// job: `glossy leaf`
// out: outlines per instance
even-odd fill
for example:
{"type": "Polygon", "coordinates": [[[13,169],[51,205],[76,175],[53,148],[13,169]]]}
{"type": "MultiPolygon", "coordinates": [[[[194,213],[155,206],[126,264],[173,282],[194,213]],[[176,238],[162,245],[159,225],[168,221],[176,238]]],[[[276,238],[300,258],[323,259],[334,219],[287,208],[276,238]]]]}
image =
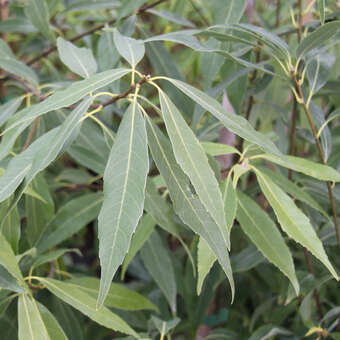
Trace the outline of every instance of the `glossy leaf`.
{"type": "Polygon", "coordinates": [[[204,207],[191,190],[191,185],[188,178],[178,165],[173,154],[170,143],[151,121],[147,118],[147,127],[149,146],[154,160],[168,187],[169,193],[174,205],[174,209],[183,222],[189,226],[193,231],[203,237],[207,242],[214,253],[227,276],[231,287],[232,297],[234,296],[234,284],[226,242],[218,227],[204,207]]]}
{"type": "Polygon", "coordinates": [[[92,75],[96,73],[97,69],[97,64],[95,60],[91,49],[85,48],[80,48],[71,43],[72,42],[67,41],[60,37],[58,37],[57,41],[57,45],[59,56],[62,61],[69,69],[82,77],[87,78],[92,75]]]}
{"type": "Polygon", "coordinates": [[[134,103],[130,105],[125,114],[118,131],[116,140],[111,151],[107,165],[104,174],[104,201],[98,219],[99,224],[98,228],[99,238],[99,254],[101,265],[101,284],[98,299],[98,307],[103,304],[111,283],[113,277],[118,268],[122,263],[130,245],[131,240],[143,211],[146,181],[146,179],[149,168],[147,145],[147,139],[144,119],[135,99],[134,103]]]}
{"type": "Polygon", "coordinates": [[[123,333],[135,336],[137,339],[141,339],[130,326],[125,321],[105,307],[101,307],[100,309],[96,309],[96,299],[79,289],[78,285],[77,285],[48,278],[39,278],[39,281],[53,294],[62,300],[90,318],[94,321],[103,326],[123,333]]]}
{"type": "Polygon", "coordinates": [[[269,177],[257,170],[256,173],[259,184],[269,203],[272,207],[283,230],[292,238],[306,248],[325,265],[334,277],[338,280],[338,275],[330,262],[321,242],[307,217],[297,208],[292,199],[269,178],[269,177]]]}
{"type": "Polygon", "coordinates": [[[293,260],[290,252],[275,224],[263,210],[251,199],[246,195],[238,191],[239,204],[238,205],[237,218],[243,230],[246,234],[254,243],[266,258],[275,265],[288,277],[295,289],[296,294],[299,295],[299,284],[295,272],[293,260]]]}
{"type": "Polygon", "coordinates": [[[189,178],[200,200],[203,204],[221,230],[221,234],[225,236],[225,242],[230,246],[227,224],[225,220],[224,207],[221,193],[219,189],[218,184],[204,151],[196,137],[192,131],[187,125],[181,114],[164,92],[160,92],[159,95],[163,118],[172,144],[175,157],[177,162],[189,178]]]}

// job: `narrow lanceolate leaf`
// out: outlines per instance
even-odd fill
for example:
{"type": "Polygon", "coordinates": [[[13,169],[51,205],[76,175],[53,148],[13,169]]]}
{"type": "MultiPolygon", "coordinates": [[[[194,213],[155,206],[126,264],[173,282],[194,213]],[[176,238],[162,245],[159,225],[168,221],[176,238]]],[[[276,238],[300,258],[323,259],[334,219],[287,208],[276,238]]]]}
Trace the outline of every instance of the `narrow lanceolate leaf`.
{"type": "Polygon", "coordinates": [[[146,242],[141,250],[141,256],[144,264],[146,268],[165,296],[168,302],[173,313],[176,313],[176,301],[177,289],[176,284],[175,275],[169,252],[167,246],[163,242],[159,234],[155,230],[146,242]]]}
{"type": "Polygon", "coordinates": [[[51,340],[68,340],[68,338],[64,332],[64,331],[52,313],[43,305],[36,301],[37,306],[46,329],[48,334],[49,335],[51,340]]]}
{"type": "Polygon", "coordinates": [[[201,237],[200,237],[198,245],[197,254],[197,265],[198,269],[197,270],[198,274],[197,287],[197,294],[200,295],[204,281],[206,277],[210,271],[213,265],[217,259],[215,255],[210,248],[207,242],[201,237]]]}
{"type": "Polygon", "coordinates": [[[47,5],[46,0],[29,0],[25,8],[25,13],[28,18],[35,27],[48,39],[54,43],[55,37],[53,32],[50,28],[49,21],[49,10],[47,5]]]}
{"type": "Polygon", "coordinates": [[[97,64],[91,49],[85,48],[80,48],[71,43],[72,42],[67,41],[60,37],[58,37],[57,41],[57,45],[59,56],[62,62],[72,71],[76,73],[82,77],[87,78],[91,75],[95,74],[97,70],[97,64]]]}
{"type": "Polygon", "coordinates": [[[190,85],[178,80],[167,78],[167,80],[171,82],[194,101],[210,112],[219,120],[231,131],[250,142],[260,146],[264,150],[280,156],[280,152],[271,140],[262,134],[256,131],[249,123],[249,122],[242,117],[226,111],[221,104],[214,99],[203,92],[190,85]]]}
{"type": "Polygon", "coordinates": [[[18,301],[18,340],[54,340],[49,335],[46,328],[38,308],[36,303],[32,298],[25,294],[20,294],[18,301]]]}
{"type": "Polygon", "coordinates": [[[320,14],[320,20],[322,25],[324,25],[325,21],[325,12],[326,6],[325,1],[327,0],[317,0],[317,7],[320,14]]]}
{"type": "Polygon", "coordinates": [[[224,209],[221,192],[220,192],[216,178],[208,162],[205,152],[191,129],[189,128],[181,114],[164,92],[160,91],[159,94],[163,118],[172,144],[175,157],[177,162],[190,179],[200,200],[203,204],[221,230],[221,234],[224,235],[226,243],[230,246],[228,230],[225,218],[224,209]]]}
{"type": "Polygon", "coordinates": [[[205,142],[201,142],[201,144],[206,153],[212,156],[218,156],[223,155],[236,153],[239,154],[239,151],[235,148],[232,146],[224,144],[219,143],[205,142]]]}
{"type": "Polygon", "coordinates": [[[144,56],[145,52],[145,47],[143,42],[123,35],[116,29],[114,29],[114,41],[117,48],[120,54],[131,66],[133,69],[139,63],[144,56]]]}
{"type": "Polygon", "coordinates": [[[19,268],[17,260],[13,251],[11,247],[7,241],[1,233],[0,234],[0,265],[2,265],[12,276],[16,278],[21,286],[25,286],[22,274],[19,268]]]}
{"type": "MultiPolygon", "coordinates": [[[[157,307],[150,301],[142,295],[137,292],[133,290],[128,289],[124,286],[116,283],[112,283],[109,292],[105,301],[105,306],[118,309],[130,311],[145,310],[151,310],[158,311],[157,307]]],[[[78,285],[78,288],[95,298],[99,295],[98,294],[100,284],[100,280],[93,277],[89,277],[84,276],[72,278],[69,282],[73,284],[78,285]]]]}
{"type": "Polygon", "coordinates": [[[113,277],[118,268],[122,263],[125,256],[129,248],[130,242],[143,211],[146,181],[149,166],[145,122],[135,100],[126,111],[122,122],[118,131],[116,140],[111,151],[107,165],[104,174],[104,201],[98,218],[99,224],[98,228],[99,236],[99,254],[101,265],[101,284],[98,299],[98,308],[102,305],[108,292],[113,277]]]}
{"type": "Polygon", "coordinates": [[[237,213],[237,218],[240,223],[243,230],[246,234],[254,243],[266,258],[280,269],[288,278],[291,282],[297,295],[299,294],[299,284],[296,277],[293,260],[290,252],[275,224],[263,210],[251,199],[246,195],[241,192],[238,192],[239,206],[237,213]]]}
{"type": "Polygon", "coordinates": [[[95,219],[98,215],[103,201],[103,197],[102,193],[91,193],[72,199],[63,206],[60,209],[51,221],[46,226],[41,234],[41,237],[36,241],[35,246],[40,254],[41,253],[57,245],[79,231],[82,228],[95,219]]]}
{"type": "Polygon", "coordinates": [[[288,235],[307,249],[326,266],[333,276],[338,280],[338,275],[330,262],[321,242],[307,217],[297,207],[292,199],[269,178],[269,177],[257,170],[256,173],[259,184],[269,203],[272,207],[282,228],[288,235]]]}
{"type": "MultiPolygon", "coordinates": [[[[24,293],[25,291],[18,283],[16,279],[1,265],[0,266],[0,289],[3,289],[13,291],[17,293],[24,293]]],[[[0,317],[2,313],[1,306],[1,302],[0,304],[0,317]]]]}
{"type": "Polygon", "coordinates": [[[190,180],[185,174],[177,163],[169,141],[153,123],[148,117],[147,119],[147,126],[149,146],[154,160],[159,170],[167,185],[171,198],[173,202],[175,211],[185,224],[186,224],[196,233],[203,237],[207,242],[214,253],[227,276],[230,283],[233,298],[234,296],[234,282],[227,248],[228,246],[224,237],[220,230],[196,195],[192,192],[190,180]]]}
{"type": "Polygon", "coordinates": [[[259,157],[275,163],[279,165],[293,170],[315,178],[321,180],[325,181],[340,182],[340,172],[337,171],[329,166],[318,163],[313,162],[303,158],[292,156],[283,155],[279,157],[274,155],[264,154],[259,157]]]}
{"type": "Polygon", "coordinates": [[[125,334],[131,335],[139,339],[141,338],[138,335],[125,321],[105,307],[103,307],[98,310],[96,308],[96,300],[84,291],[80,290],[78,285],[77,285],[48,278],[39,278],[39,280],[50,292],[63,301],[87,316],[94,321],[103,326],[125,334]]]}
{"type": "Polygon", "coordinates": [[[0,106],[0,113],[1,111],[0,118],[0,126],[1,126],[17,111],[21,104],[23,100],[23,97],[19,97],[14,99],[0,106]]]}
{"type": "Polygon", "coordinates": [[[245,0],[231,0],[226,2],[223,7],[224,13],[224,17],[223,17],[225,25],[226,24],[235,24],[239,22],[245,10],[247,1],[245,0]]]}
{"type": "Polygon", "coordinates": [[[321,26],[310,34],[308,34],[306,38],[304,38],[298,47],[296,53],[297,58],[300,58],[306,55],[307,53],[315,48],[323,46],[323,44],[335,35],[340,29],[340,21],[334,21],[321,26]]]}
{"type": "Polygon", "coordinates": [[[233,225],[236,214],[238,203],[238,199],[236,191],[233,185],[232,177],[229,174],[227,178],[224,182],[222,186],[222,195],[224,204],[225,216],[228,227],[229,232],[229,234],[231,230],[233,225]]]}
{"type": "Polygon", "coordinates": [[[126,69],[115,69],[93,75],[87,79],[74,83],[66,89],[57,92],[40,103],[24,109],[12,116],[8,123],[7,129],[3,132],[4,136],[0,146],[0,159],[7,155],[14,143],[16,139],[34,120],[36,118],[53,110],[57,110],[61,108],[69,106],[77,102],[85,96],[98,89],[105,86],[129,73],[130,71],[126,69]]]}

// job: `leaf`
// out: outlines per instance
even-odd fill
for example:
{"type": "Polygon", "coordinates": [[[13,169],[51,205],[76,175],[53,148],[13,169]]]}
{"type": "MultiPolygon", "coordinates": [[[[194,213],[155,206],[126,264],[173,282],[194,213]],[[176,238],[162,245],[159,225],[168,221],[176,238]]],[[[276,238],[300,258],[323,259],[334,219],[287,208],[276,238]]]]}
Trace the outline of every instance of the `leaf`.
{"type": "Polygon", "coordinates": [[[164,321],[153,315],[150,320],[154,325],[158,331],[161,335],[166,335],[172,330],[179,324],[181,320],[178,318],[177,317],[173,319],[168,321],[164,321]]]}
{"type": "Polygon", "coordinates": [[[116,29],[114,29],[114,41],[117,48],[120,54],[131,66],[134,69],[136,66],[142,59],[144,57],[145,51],[144,43],[135,39],[123,35],[116,29]]]}
{"type": "MultiPolygon", "coordinates": [[[[126,288],[122,285],[115,283],[111,283],[107,297],[105,301],[105,306],[107,307],[130,311],[147,310],[151,310],[158,311],[158,308],[151,302],[146,298],[137,292],[126,288]]],[[[91,296],[91,297],[96,298],[98,294],[100,283],[99,279],[92,277],[82,276],[80,277],[74,277],[68,282],[78,286],[79,289],[82,290],[91,296]]]]}
{"type": "Polygon", "coordinates": [[[53,32],[50,28],[49,21],[50,16],[47,4],[45,0],[28,0],[27,4],[25,7],[25,14],[32,23],[46,38],[52,42],[56,41],[55,40],[55,36],[53,32]]]}
{"type": "Polygon", "coordinates": [[[317,210],[323,214],[329,219],[329,217],[327,213],[312,196],[310,196],[308,192],[299,186],[295,183],[291,181],[277,171],[271,171],[265,168],[260,167],[259,170],[266,175],[283,190],[288,193],[296,199],[302,202],[306,203],[313,208],[317,210]]]}
{"type": "Polygon", "coordinates": [[[52,340],[48,333],[36,303],[34,299],[25,294],[20,294],[18,301],[18,336],[19,340],[52,340]]]}
{"type": "Polygon", "coordinates": [[[25,283],[16,258],[14,253],[11,247],[2,234],[0,232],[0,265],[2,265],[11,275],[17,279],[20,286],[25,287],[25,283]]]}
{"type": "Polygon", "coordinates": [[[59,55],[61,60],[70,70],[84,78],[88,78],[97,72],[97,64],[91,49],[85,48],[80,48],[58,36],[57,42],[57,46],[59,55]]]}
{"type": "Polygon", "coordinates": [[[154,219],[150,214],[146,214],[141,218],[135,233],[132,238],[129,250],[125,257],[124,261],[122,265],[121,276],[122,280],[123,280],[127,269],[130,263],[135,256],[138,252],[143,246],[154,230],[156,223],[154,219]]]}
{"type": "Polygon", "coordinates": [[[219,143],[207,142],[201,142],[201,144],[206,153],[212,156],[217,156],[229,154],[233,154],[235,153],[240,154],[238,150],[232,146],[224,144],[219,143]]]}
{"type": "Polygon", "coordinates": [[[78,254],[80,256],[82,255],[80,251],[77,249],[56,249],[58,250],[53,250],[45,254],[41,255],[39,255],[33,263],[31,267],[31,271],[32,269],[37,267],[50,262],[55,261],[60,257],[69,252],[73,252],[78,254]]]}
{"type": "Polygon", "coordinates": [[[320,20],[322,25],[326,24],[325,23],[325,6],[326,8],[325,0],[317,0],[317,8],[320,14],[320,20]]]}
{"type": "Polygon", "coordinates": [[[324,43],[334,36],[340,29],[340,21],[332,21],[321,26],[311,33],[306,36],[299,45],[296,51],[296,57],[299,59],[306,55],[307,53],[315,48],[321,47],[324,43]]]}
{"type": "Polygon", "coordinates": [[[19,252],[18,251],[19,242],[21,234],[21,225],[20,218],[17,207],[14,208],[9,212],[11,205],[11,197],[0,204],[0,231],[12,248],[15,253],[19,252]]]}
{"type": "Polygon", "coordinates": [[[203,149],[192,131],[187,125],[184,119],[176,107],[166,95],[164,92],[160,91],[159,96],[163,118],[172,144],[175,157],[177,162],[189,178],[199,198],[216,223],[218,225],[228,247],[230,247],[230,243],[227,224],[225,220],[224,207],[221,193],[219,189],[217,180],[209,164],[203,149]]]}
{"type": "Polygon", "coordinates": [[[214,253],[227,276],[230,283],[233,298],[234,294],[234,284],[227,247],[228,246],[220,230],[197,197],[191,192],[191,184],[188,178],[178,165],[173,154],[170,143],[148,117],[146,117],[149,146],[154,160],[160,172],[166,183],[173,203],[175,211],[185,224],[189,226],[193,231],[203,237],[207,242],[214,253]]]}
{"type": "Polygon", "coordinates": [[[228,112],[223,108],[221,104],[203,92],[181,81],[169,78],[165,78],[168,80],[188,96],[194,101],[210,112],[219,120],[231,131],[250,142],[255,144],[270,153],[280,155],[280,152],[271,140],[262,134],[256,131],[249,123],[249,122],[242,117],[228,112]]]}
{"type": "Polygon", "coordinates": [[[251,244],[247,247],[238,253],[232,256],[231,259],[232,266],[234,273],[238,273],[248,271],[251,269],[255,267],[264,261],[264,258],[262,254],[255,246],[251,244]]]}
{"type": "Polygon", "coordinates": [[[155,230],[150,236],[146,242],[141,250],[141,257],[146,268],[156,283],[163,293],[167,300],[173,313],[176,313],[176,301],[177,289],[176,284],[175,275],[169,252],[167,246],[163,242],[159,234],[155,230]]]}
{"type": "MultiPolygon", "coordinates": [[[[10,290],[19,293],[24,293],[25,291],[18,283],[16,279],[1,265],[0,266],[0,289],[10,290]]],[[[1,315],[1,306],[0,307],[0,317],[1,315]]]]}
{"type": "Polygon", "coordinates": [[[126,334],[135,336],[137,339],[141,339],[138,335],[125,321],[105,307],[101,307],[100,309],[96,309],[96,299],[79,289],[78,285],[77,285],[48,278],[40,278],[39,276],[38,280],[53,294],[63,301],[70,305],[84,314],[94,321],[103,326],[126,334]]]}
{"type": "Polygon", "coordinates": [[[108,292],[112,279],[119,266],[121,265],[130,245],[131,239],[143,211],[146,181],[149,166],[147,144],[147,139],[144,120],[135,98],[134,102],[129,107],[125,113],[121,124],[118,131],[116,140],[112,148],[104,174],[104,201],[98,219],[99,254],[101,266],[101,284],[98,299],[98,308],[102,305],[108,292]]]}
{"type": "Polygon", "coordinates": [[[238,190],[239,206],[237,213],[237,218],[243,230],[246,234],[269,261],[279,268],[282,272],[291,282],[297,295],[299,295],[299,284],[295,272],[293,260],[290,252],[275,224],[263,210],[251,199],[246,195],[239,191],[238,190]]]}
{"type": "Polygon", "coordinates": [[[50,311],[43,305],[36,301],[37,306],[39,310],[40,314],[49,336],[51,340],[68,340],[67,336],[66,335],[61,327],[58,322],[50,311]]]}
{"type": "MultiPolygon", "coordinates": [[[[227,2],[226,3],[223,9],[223,20],[225,24],[233,24],[238,23],[241,19],[243,15],[245,8],[246,8],[247,0],[231,0],[227,2]]],[[[219,15],[218,10],[216,14],[217,16],[219,15]]]]}
{"type": "Polygon", "coordinates": [[[0,106],[0,113],[1,111],[0,120],[0,126],[1,126],[17,111],[21,104],[23,100],[23,97],[19,97],[14,99],[13,99],[6,103],[0,106]]]}
{"type": "Polygon", "coordinates": [[[103,201],[103,197],[102,193],[89,193],[73,199],[69,201],[59,209],[57,213],[45,228],[44,232],[42,234],[40,239],[36,242],[35,246],[38,250],[39,254],[57,245],[71,236],[96,218],[99,212],[103,201]]]}
{"type": "Polygon", "coordinates": [[[227,178],[224,182],[222,186],[222,196],[224,204],[225,216],[228,227],[229,233],[230,234],[234,221],[236,214],[238,203],[238,199],[236,191],[233,185],[232,180],[230,175],[229,174],[227,178]]]}
{"type": "Polygon", "coordinates": [[[42,174],[38,174],[32,182],[31,188],[43,199],[43,201],[34,197],[28,196],[25,197],[26,218],[26,236],[28,241],[31,246],[35,244],[40,237],[43,231],[45,226],[54,215],[54,203],[50,193],[48,185],[45,179],[42,174]]]}
{"type": "Polygon", "coordinates": [[[279,157],[275,155],[264,154],[259,156],[259,157],[275,163],[279,165],[293,170],[318,179],[325,181],[340,182],[340,173],[334,169],[326,165],[321,164],[313,162],[303,158],[293,156],[283,155],[279,157]]]}
{"type": "Polygon", "coordinates": [[[180,25],[183,26],[191,27],[195,27],[195,25],[190,21],[185,18],[182,17],[176,13],[165,11],[160,11],[152,8],[145,11],[148,13],[152,13],[150,14],[156,15],[167,20],[180,25]]]}
{"type": "Polygon", "coordinates": [[[303,246],[325,265],[334,277],[338,280],[338,276],[331,263],[330,263],[322,244],[308,218],[297,208],[292,199],[267,176],[259,171],[255,170],[258,181],[263,192],[274,211],[283,230],[292,238],[303,246]]]}
{"type": "Polygon", "coordinates": [[[7,155],[14,143],[17,137],[38,117],[51,111],[72,105],[87,95],[96,90],[107,85],[129,73],[130,71],[126,69],[115,69],[96,74],[87,79],[80,81],[74,83],[66,89],[58,91],[39,104],[36,104],[22,110],[15,114],[8,122],[7,129],[3,132],[4,136],[1,144],[0,145],[0,159],[7,155]],[[9,134],[9,138],[5,136],[9,134]]]}
{"type": "Polygon", "coordinates": [[[109,9],[119,7],[120,3],[119,1],[109,0],[79,0],[81,1],[72,2],[66,9],[67,12],[84,11],[97,10],[97,11],[101,9],[109,9]]]}
{"type": "Polygon", "coordinates": [[[197,251],[197,264],[198,268],[197,293],[199,296],[201,293],[203,284],[206,277],[209,273],[213,265],[217,259],[215,255],[211,250],[207,242],[201,237],[200,236],[197,251]]]}

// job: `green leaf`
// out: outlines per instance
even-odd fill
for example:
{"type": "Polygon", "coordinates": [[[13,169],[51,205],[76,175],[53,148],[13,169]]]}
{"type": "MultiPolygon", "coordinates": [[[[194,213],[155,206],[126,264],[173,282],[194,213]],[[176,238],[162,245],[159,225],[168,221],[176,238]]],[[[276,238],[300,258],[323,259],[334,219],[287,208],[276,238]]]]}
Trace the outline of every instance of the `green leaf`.
{"type": "Polygon", "coordinates": [[[38,174],[32,182],[32,186],[31,187],[43,200],[34,197],[28,196],[25,197],[26,218],[27,218],[26,227],[25,232],[26,230],[27,240],[29,241],[30,245],[34,245],[41,235],[43,231],[45,226],[54,215],[54,203],[50,193],[48,185],[45,179],[42,174],[38,174]]]}
{"type": "Polygon", "coordinates": [[[324,214],[328,219],[329,217],[327,213],[319,204],[307,191],[300,187],[295,183],[291,181],[277,171],[271,171],[262,167],[258,169],[263,173],[267,175],[271,180],[279,186],[286,192],[288,193],[296,199],[302,202],[306,203],[313,208],[324,214]]]}
{"type": "Polygon", "coordinates": [[[98,216],[103,201],[103,197],[102,193],[89,193],[73,199],[68,202],[58,210],[58,212],[45,228],[40,239],[36,242],[35,246],[38,250],[39,254],[55,246],[68,238],[92,221],[98,216]]]}
{"type": "Polygon", "coordinates": [[[36,301],[37,306],[46,329],[51,340],[68,340],[68,338],[61,327],[58,322],[50,311],[43,305],[36,301]]]}
{"type": "Polygon", "coordinates": [[[292,238],[303,246],[325,265],[334,277],[338,280],[338,275],[330,262],[321,242],[307,217],[297,207],[292,199],[267,176],[259,171],[255,170],[259,184],[270,205],[271,205],[283,230],[292,238]]]}
{"type": "MultiPolygon", "coordinates": [[[[19,293],[24,293],[25,291],[18,283],[16,279],[1,265],[0,266],[0,291],[1,289],[10,290],[19,293]]],[[[0,308],[0,316],[1,314],[1,307],[0,308]]]]}
{"type": "Polygon", "coordinates": [[[264,154],[257,157],[259,157],[275,163],[279,165],[293,170],[318,179],[325,181],[340,182],[340,173],[334,169],[326,165],[321,164],[310,161],[304,158],[297,157],[293,156],[283,155],[279,157],[275,155],[264,154]]]}
{"type": "Polygon", "coordinates": [[[183,26],[191,27],[195,27],[195,25],[190,21],[186,19],[175,13],[166,11],[160,11],[152,8],[150,9],[149,9],[145,12],[150,13],[156,15],[167,20],[180,25],[183,26]]]}
{"type": "Polygon", "coordinates": [[[146,268],[158,286],[164,294],[168,302],[173,313],[176,313],[176,301],[177,289],[176,284],[175,275],[169,252],[167,246],[165,245],[157,231],[154,231],[150,236],[146,242],[141,250],[141,256],[144,264],[146,268]]]}
{"type": "MultiPolygon", "coordinates": [[[[121,275],[122,281],[124,277],[127,269],[130,263],[135,256],[138,252],[143,246],[154,230],[156,223],[154,219],[150,214],[146,214],[141,218],[135,233],[132,238],[129,250],[126,256],[122,265],[121,275]]],[[[147,198],[147,193],[146,196],[147,198]]]]}
{"type": "MultiPolygon", "coordinates": [[[[151,302],[146,298],[137,292],[126,288],[122,285],[115,283],[111,283],[107,297],[104,304],[107,307],[130,311],[147,310],[151,310],[158,311],[158,308],[151,302]]],[[[87,277],[84,276],[80,277],[74,277],[68,282],[78,286],[79,289],[82,290],[94,298],[98,297],[98,293],[100,285],[100,280],[96,278],[92,277],[87,277]]]]}
{"type": "Polygon", "coordinates": [[[264,261],[264,258],[262,254],[255,246],[251,244],[247,247],[238,253],[232,256],[231,259],[232,266],[234,273],[246,272],[255,267],[264,261]]]}
{"type": "Polygon", "coordinates": [[[1,126],[17,111],[21,104],[23,100],[23,97],[19,97],[14,99],[13,99],[6,103],[0,106],[0,113],[1,111],[0,120],[0,126],[1,126]]]}
{"type": "Polygon", "coordinates": [[[50,16],[49,14],[49,10],[47,5],[46,0],[28,0],[27,4],[25,7],[25,14],[32,23],[44,36],[52,42],[56,41],[55,40],[55,36],[53,32],[50,28],[49,21],[50,16]]]}
{"type": "Polygon", "coordinates": [[[203,92],[181,81],[169,78],[165,78],[177,87],[194,101],[210,112],[219,120],[231,131],[250,142],[255,144],[270,153],[280,155],[280,152],[271,140],[262,134],[256,131],[249,123],[249,122],[242,117],[228,112],[214,99],[203,92]]]}
{"type": "Polygon", "coordinates": [[[104,201],[98,218],[99,248],[99,254],[101,266],[101,284],[98,299],[98,308],[103,304],[111,283],[113,277],[118,268],[122,263],[125,256],[129,248],[132,236],[142,215],[143,211],[146,181],[149,166],[147,144],[147,139],[144,119],[135,99],[125,113],[121,124],[118,131],[116,140],[112,148],[104,174],[104,201]]]}
{"type": "Polygon", "coordinates": [[[228,227],[229,233],[230,233],[233,225],[236,214],[238,203],[238,198],[230,175],[229,174],[227,178],[224,182],[222,186],[222,196],[224,204],[225,216],[228,227]]]}
{"type": "Polygon", "coordinates": [[[116,29],[114,29],[114,41],[117,48],[121,56],[130,64],[132,68],[135,68],[137,64],[141,61],[144,56],[145,52],[145,47],[143,42],[123,35],[116,29]]]}
{"type": "Polygon", "coordinates": [[[334,22],[327,23],[323,25],[317,29],[313,32],[307,35],[302,41],[299,45],[296,51],[296,57],[299,59],[306,55],[310,51],[316,48],[323,46],[323,44],[335,35],[340,29],[340,21],[332,21],[334,22]]]}
{"type": "Polygon", "coordinates": [[[114,8],[119,7],[120,3],[119,1],[111,0],[82,0],[74,2],[73,2],[67,7],[65,11],[70,12],[81,11],[85,11],[105,9],[110,9],[114,8]]]}
{"type": "Polygon", "coordinates": [[[0,203],[0,231],[5,238],[11,246],[14,252],[17,253],[18,251],[18,247],[21,234],[21,225],[20,218],[17,207],[14,208],[9,212],[11,205],[11,197],[3,202],[0,203]]]}
{"type": "Polygon", "coordinates": [[[228,229],[225,219],[224,207],[221,193],[219,189],[217,180],[208,162],[208,159],[202,147],[191,129],[189,128],[181,114],[164,92],[160,91],[159,95],[163,118],[172,144],[175,157],[177,162],[189,178],[199,198],[220,229],[221,233],[225,238],[225,241],[229,248],[230,244],[228,229]]]}
{"type": "Polygon", "coordinates": [[[151,315],[151,321],[154,325],[158,331],[161,335],[166,335],[179,324],[181,320],[179,318],[175,318],[171,320],[167,321],[164,321],[153,315],[152,317],[151,315]]]}
{"type": "Polygon", "coordinates": [[[209,273],[213,265],[217,259],[215,255],[211,250],[207,242],[201,237],[200,236],[197,251],[197,264],[198,270],[197,268],[198,273],[197,286],[197,294],[200,295],[201,293],[203,284],[206,277],[209,273]]]}
{"type": "Polygon", "coordinates": [[[229,154],[233,154],[235,153],[240,154],[240,153],[237,149],[232,146],[224,144],[219,143],[207,142],[201,142],[201,144],[206,153],[212,156],[217,156],[229,154]]]}
{"type": "Polygon", "coordinates": [[[268,260],[279,268],[282,272],[291,282],[297,295],[299,294],[299,284],[295,272],[293,260],[290,252],[275,224],[263,210],[251,199],[246,195],[239,191],[238,190],[239,206],[237,213],[237,218],[243,230],[246,234],[268,260]]]}
{"type": "Polygon", "coordinates": [[[96,309],[96,301],[97,300],[78,288],[80,287],[77,285],[48,278],[40,278],[39,276],[38,280],[53,294],[63,301],[70,305],[84,314],[94,321],[103,326],[126,334],[135,336],[137,339],[141,339],[138,335],[125,321],[105,307],[101,307],[100,309],[96,309]]]}
{"type": "Polygon", "coordinates": [[[60,257],[69,252],[74,252],[81,256],[81,252],[77,249],[56,249],[58,250],[54,250],[42,255],[37,256],[36,260],[33,263],[31,267],[32,270],[37,267],[50,262],[55,261],[60,257]]]}
{"type": "Polygon", "coordinates": [[[14,253],[11,247],[7,241],[1,233],[0,234],[0,265],[2,265],[11,275],[17,279],[19,284],[23,287],[25,287],[25,283],[16,258],[14,253]]]}
{"type": "MultiPolygon", "coordinates": [[[[223,6],[223,10],[221,8],[221,12],[223,11],[223,20],[225,24],[233,24],[238,23],[241,19],[243,15],[244,11],[246,7],[247,0],[229,0],[231,1],[227,1],[225,5],[223,6]]],[[[219,13],[215,14],[219,16],[219,13]]]]}
{"type": "Polygon", "coordinates": [[[34,299],[25,294],[20,294],[18,301],[18,336],[19,340],[54,340],[49,335],[46,328],[36,302],[34,299]]]}
{"type": "Polygon", "coordinates": [[[0,146],[0,159],[7,155],[14,143],[17,137],[38,117],[51,111],[60,109],[61,108],[69,106],[77,102],[90,93],[119,79],[131,71],[130,70],[124,69],[115,69],[96,74],[84,80],[76,82],[67,88],[56,92],[41,103],[33,105],[20,111],[10,118],[7,128],[3,133],[5,135],[0,146]],[[10,135],[7,138],[6,135],[10,135]]]}
{"type": "Polygon", "coordinates": [[[156,126],[152,122],[149,118],[146,117],[149,146],[154,160],[158,168],[168,187],[169,193],[173,203],[175,211],[185,224],[189,226],[193,231],[203,237],[207,242],[214,253],[227,276],[230,283],[233,298],[234,295],[234,284],[227,247],[228,247],[224,237],[216,224],[206,210],[202,204],[191,190],[191,184],[188,178],[177,163],[173,154],[170,143],[156,126]]]}
{"type": "Polygon", "coordinates": [[[58,36],[57,45],[59,56],[62,62],[73,72],[85,78],[89,78],[89,77],[97,72],[97,64],[91,49],[85,48],[80,48],[58,36]]]}

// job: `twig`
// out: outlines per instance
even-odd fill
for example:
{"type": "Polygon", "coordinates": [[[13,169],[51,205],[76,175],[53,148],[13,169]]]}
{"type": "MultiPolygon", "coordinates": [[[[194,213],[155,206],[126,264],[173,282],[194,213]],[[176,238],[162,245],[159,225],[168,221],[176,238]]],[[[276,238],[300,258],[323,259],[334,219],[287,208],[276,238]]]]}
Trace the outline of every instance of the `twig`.
{"type": "Polygon", "coordinates": [[[280,25],[280,20],[281,4],[281,0],[277,0],[276,11],[276,21],[275,26],[277,29],[280,25]]]}
{"type": "Polygon", "coordinates": [[[298,0],[298,41],[300,42],[302,38],[303,28],[303,13],[302,4],[302,0],[298,0]]]}

